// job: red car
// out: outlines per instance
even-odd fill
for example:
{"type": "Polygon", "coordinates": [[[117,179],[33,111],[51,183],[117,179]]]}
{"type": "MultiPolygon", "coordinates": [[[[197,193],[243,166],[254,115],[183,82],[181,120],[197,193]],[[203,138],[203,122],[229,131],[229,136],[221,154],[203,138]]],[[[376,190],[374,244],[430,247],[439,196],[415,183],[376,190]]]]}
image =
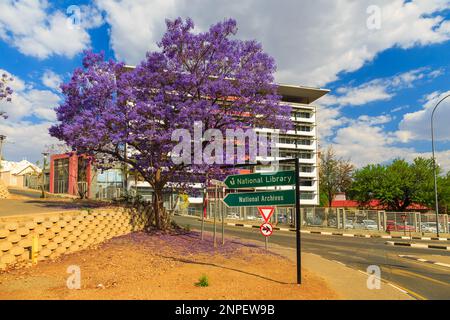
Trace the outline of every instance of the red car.
{"type": "Polygon", "coordinates": [[[397,231],[408,231],[415,232],[415,228],[414,226],[406,225],[403,223],[396,223],[396,222],[391,220],[387,220],[386,231],[386,232],[397,231]]]}

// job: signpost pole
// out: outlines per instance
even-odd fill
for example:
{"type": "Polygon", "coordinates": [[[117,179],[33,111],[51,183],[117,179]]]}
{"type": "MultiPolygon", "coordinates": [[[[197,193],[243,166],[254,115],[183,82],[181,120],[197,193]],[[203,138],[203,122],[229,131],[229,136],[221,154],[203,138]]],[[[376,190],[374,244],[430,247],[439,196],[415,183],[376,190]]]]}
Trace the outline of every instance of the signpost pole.
{"type": "MultiPolygon", "coordinates": [[[[224,236],[224,217],[225,219],[224,212],[224,206],[222,202],[220,201],[221,214],[222,220],[222,245],[226,244],[225,243],[224,236]]],[[[225,192],[224,193],[224,188],[222,188],[221,198],[223,199],[224,194],[225,192]]]]}
{"type": "Polygon", "coordinates": [[[208,195],[208,191],[207,187],[208,185],[206,180],[206,185],[204,190],[203,205],[201,215],[202,215],[201,226],[201,240],[205,239],[204,238],[204,222],[205,216],[207,209],[207,205],[208,199],[207,201],[208,195]]]}
{"type": "Polygon", "coordinates": [[[296,200],[295,204],[296,216],[296,238],[297,260],[297,284],[301,284],[301,243],[300,228],[301,228],[300,221],[300,195],[299,172],[299,165],[298,158],[295,158],[295,191],[296,197],[295,195],[296,200]]]}
{"type": "Polygon", "coordinates": [[[217,212],[217,208],[218,200],[217,202],[218,193],[217,188],[218,188],[216,184],[215,189],[215,193],[214,210],[214,226],[213,239],[214,247],[216,247],[217,246],[216,241],[216,232],[217,226],[216,222],[217,212]]]}

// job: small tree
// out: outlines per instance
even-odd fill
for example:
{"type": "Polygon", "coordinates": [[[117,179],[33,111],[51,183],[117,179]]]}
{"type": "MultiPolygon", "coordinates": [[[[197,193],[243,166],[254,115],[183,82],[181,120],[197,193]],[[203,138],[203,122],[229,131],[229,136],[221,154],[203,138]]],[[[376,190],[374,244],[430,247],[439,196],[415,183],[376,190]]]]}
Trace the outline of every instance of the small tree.
{"type": "Polygon", "coordinates": [[[347,192],[351,185],[354,166],[347,160],[345,160],[336,156],[332,146],[329,146],[326,151],[320,154],[319,174],[320,182],[321,198],[327,202],[328,207],[331,207],[333,199],[338,192],[347,192]]]}
{"type": "MultiPolygon", "coordinates": [[[[434,172],[432,160],[418,157],[411,164],[401,159],[394,160],[391,164],[385,165],[369,165],[357,171],[354,176],[354,182],[352,186],[352,196],[363,205],[367,205],[370,200],[377,199],[389,210],[398,211],[405,211],[411,204],[416,203],[428,206],[433,208],[435,202],[434,189],[434,172]]],[[[442,176],[440,168],[437,168],[439,174],[438,183],[438,195],[442,206],[449,202],[450,186],[448,175],[446,177],[442,176]]]]}
{"type": "MultiPolygon", "coordinates": [[[[177,142],[172,141],[172,133],[178,129],[193,131],[193,124],[197,121],[202,122],[204,130],[217,129],[223,132],[227,129],[245,129],[251,127],[284,128],[290,125],[290,108],[281,105],[273,75],[275,68],[274,60],[263,52],[261,45],[254,41],[242,41],[230,38],[237,32],[236,22],[230,19],[212,26],[206,32],[193,34],[193,21],[178,19],[167,22],[167,31],[159,44],[161,51],[147,53],[146,59],[133,70],[126,70],[123,63],[112,61],[105,62],[102,55],[87,52],[83,61],[83,67],[75,70],[69,83],[61,85],[65,100],[56,110],[59,123],[49,130],[52,135],[66,142],[73,150],[95,156],[98,165],[107,165],[117,161],[128,164],[153,188],[152,215],[151,220],[156,228],[165,230],[170,224],[170,218],[163,206],[163,192],[169,183],[171,189],[176,182],[178,188],[185,188],[190,182],[204,179],[205,173],[216,169],[215,165],[201,164],[173,163],[170,155],[177,142]]],[[[203,140],[202,147],[209,143],[203,140]]]]}

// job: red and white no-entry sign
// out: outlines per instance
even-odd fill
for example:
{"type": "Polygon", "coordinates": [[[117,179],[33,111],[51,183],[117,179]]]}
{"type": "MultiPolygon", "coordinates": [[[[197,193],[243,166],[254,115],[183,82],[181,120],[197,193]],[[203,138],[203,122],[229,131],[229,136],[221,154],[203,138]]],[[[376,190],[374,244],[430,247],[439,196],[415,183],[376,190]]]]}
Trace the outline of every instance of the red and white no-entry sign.
{"type": "Polygon", "coordinates": [[[274,211],[275,207],[258,207],[258,210],[261,215],[263,218],[266,223],[270,218],[272,215],[274,211]]]}
{"type": "Polygon", "coordinates": [[[263,223],[260,227],[260,231],[263,236],[267,237],[272,235],[273,231],[273,227],[270,223],[266,222],[267,223],[263,223]]]}

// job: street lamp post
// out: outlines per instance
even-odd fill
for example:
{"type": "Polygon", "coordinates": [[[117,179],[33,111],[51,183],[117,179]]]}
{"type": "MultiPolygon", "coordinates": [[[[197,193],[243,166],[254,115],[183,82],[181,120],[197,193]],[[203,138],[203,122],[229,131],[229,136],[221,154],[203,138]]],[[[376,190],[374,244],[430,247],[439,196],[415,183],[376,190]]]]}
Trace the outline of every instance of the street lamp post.
{"type": "Polygon", "coordinates": [[[432,149],[433,166],[434,174],[434,181],[435,199],[435,203],[436,225],[436,232],[438,238],[439,236],[439,209],[438,200],[437,179],[437,172],[436,163],[435,152],[434,131],[434,115],[437,108],[446,98],[450,97],[450,94],[442,98],[436,105],[433,109],[431,117],[431,127],[432,149]]]}
{"type": "Polygon", "coordinates": [[[3,143],[6,138],[6,136],[2,135],[0,135],[0,178],[1,176],[2,163],[1,165],[2,158],[2,151],[3,143]]]}

